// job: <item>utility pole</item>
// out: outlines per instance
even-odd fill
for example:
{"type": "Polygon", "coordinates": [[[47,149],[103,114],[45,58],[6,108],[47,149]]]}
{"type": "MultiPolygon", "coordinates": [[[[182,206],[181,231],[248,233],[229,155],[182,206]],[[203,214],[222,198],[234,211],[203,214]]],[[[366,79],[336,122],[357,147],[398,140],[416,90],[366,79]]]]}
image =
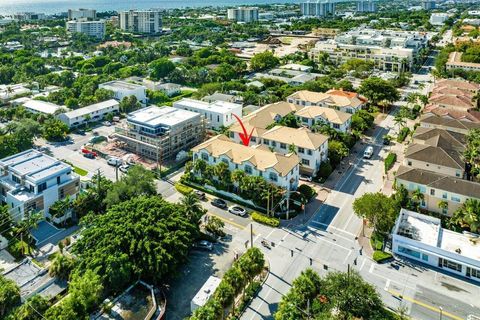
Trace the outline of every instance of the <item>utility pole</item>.
{"type": "Polygon", "coordinates": [[[99,167],[97,170],[97,194],[99,194],[100,190],[100,185],[101,173],[99,167]]]}
{"type": "Polygon", "coordinates": [[[116,182],[118,182],[118,166],[119,168],[118,164],[118,162],[115,166],[115,172],[116,178],[116,182]]]}
{"type": "Polygon", "coordinates": [[[287,209],[287,213],[286,216],[288,221],[289,219],[289,200],[290,192],[291,191],[287,190],[287,196],[286,201],[287,199],[287,206],[286,204],[287,209]]]}

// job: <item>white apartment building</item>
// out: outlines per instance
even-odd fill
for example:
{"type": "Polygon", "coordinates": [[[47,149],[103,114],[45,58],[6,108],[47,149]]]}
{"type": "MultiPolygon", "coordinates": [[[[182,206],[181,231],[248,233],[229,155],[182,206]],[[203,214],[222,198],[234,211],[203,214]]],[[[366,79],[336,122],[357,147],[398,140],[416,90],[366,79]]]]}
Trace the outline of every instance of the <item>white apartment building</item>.
{"type": "Polygon", "coordinates": [[[261,176],[268,182],[274,184],[287,190],[296,190],[299,179],[299,157],[293,153],[284,155],[266,150],[259,147],[250,147],[236,143],[223,135],[217,135],[195,147],[192,150],[194,163],[200,159],[211,165],[214,165],[223,162],[227,164],[230,171],[240,170],[251,176],[261,176]]]}
{"type": "Polygon", "coordinates": [[[246,23],[258,21],[259,17],[258,8],[256,7],[239,7],[237,8],[231,8],[227,10],[227,16],[228,20],[230,20],[238,22],[244,22],[246,23]]]}
{"type": "Polygon", "coordinates": [[[154,160],[165,160],[174,159],[180,151],[185,151],[204,140],[205,130],[204,122],[200,114],[193,112],[170,107],[164,107],[150,106],[128,114],[126,125],[121,124],[115,128],[115,135],[118,140],[124,142],[123,149],[154,160]]]}
{"type": "Polygon", "coordinates": [[[44,13],[26,12],[24,12],[14,13],[13,18],[15,20],[22,21],[37,20],[41,20],[46,19],[46,15],[44,13]]]}
{"type": "Polygon", "coordinates": [[[445,65],[447,71],[448,70],[460,69],[462,70],[469,71],[480,72],[480,63],[467,62],[463,62],[461,57],[463,53],[461,52],[452,52],[449,54],[449,58],[445,65]]]}
{"type": "Polygon", "coordinates": [[[325,124],[336,130],[345,133],[350,132],[352,114],[347,113],[330,108],[326,107],[312,106],[307,106],[296,112],[295,115],[299,122],[304,126],[311,128],[317,124],[325,124]]]}
{"type": "Polygon", "coordinates": [[[287,97],[287,102],[292,103],[300,107],[312,106],[327,107],[347,113],[353,114],[360,110],[365,106],[367,99],[354,92],[350,92],[341,90],[336,90],[332,89],[324,93],[304,90],[298,91],[287,97]]]}
{"type": "Polygon", "coordinates": [[[400,255],[443,270],[449,272],[458,276],[462,276],[474,281],[480,282],[480,235],[466,232],[459,233],[443,228],[440,219],[404,209],[402,208],[398,217],[392,233],[392,250],[396,255],[400,255]]]}
{"type": "Polygon", "coordinates": [[[436,2],[432,0],[426,0],[422,1],[422,8],[425,10],[431,10],[436,8],[436,2]]]}
{"type": "Polygon", "coordinates": [[[162,10],[152,10],[135,10],[123,11],[119,13],[119,21],[120,29],[131,32],[135,33],[154,34],[158,34],[162,32],[162,10]]]}
{"type": "Polygon", "coordinates": [[[25,86],[28,84],[13,84],[11,85],[0,85],[0,103],[4,103],[9,101],[18,96],[22,96],[27,95],[31,93],[31,90],[27,87],[25,86]]]}
{"type": "Polygon", "coordinates": [[[87,9],[81,8],[79,9],[69,9],[68,12],[68,20],[73,20],[86,19],[95,20],[96,18],[96,10],[94,9],[87,9]]]}
{"type": "Polygon", "coordinates": [[[28,212],[43,210],[45,217],[49,217],[49,207],[55,202],[68,196],[75,198],[79,191],[79,187],[80,179],[73,171],[71,167],[63,162],[32,149],[25,151],[0,160],[0,199],[2,203],[8,205],[12,218],[16,221],[22,220],[28,212]]]}
{"type": "Polygon", "coordinates": [[[115,114],[119,112],[119,102],[113,99],[105,101],[74,110],[65,113],[59,114],[57,118],[66,124],[70,128],[80,126],[86,123],[91,122],[99,121],[103,119],[106,115],[110,113],[115,114]]]}
{"type": "MultiPolygon", "coordinates": [[[[298,129],[282,126],[276,126],[263,133],[261,137],[252,137],[250,141],[251,146],[259,145],[269,148],[272,152],[276,152],[282,154],[287,154],[295,151],[299,158],[300,168],[300,173],[312,176],[315,176],[319,169],[322,162],[328,161],[328,137],[324,135],[312,132],[307,128],[303,127],[298,129]]],[[[238,134],[230,135],[234,141],[241,144],[242,142],[238,134]]]]}
{"type": "Polygon", "coordinates": [[[233,114],[237,115],[240,118],[242,118],[242,105],[228,102],[216,101],[211,103],[187,98],[185,98],[173,103],[173,107],[176,108],[194,112],[201,114],[206,121],[207,128],[219,129],[222,127],[228,127],[233,124],[236,120],[233,114]]]}
{"type": "Polygon", "coordinates": [[[323,17],[329,15],[335,15],[335,2],[331,0],[319,0],[315,1],[311,1],[305,2],[300,3],[300,9],[302,16],[319,17],[323,17]]]}
{"type": "Polygon", "coordinates": [[[443,26],[446,20],[448,20],[449,16],[449,14],[447,13],[432,13],[429,20],[430,24],[434,25],[435,26],[443,26]]]}
{"type": "Polygon", "coordinates": [[[419,50],[427,46],[428,42],[428,38],[426,34],[417,32],[398,31],[390,30],[379,30],[363,28],[360,28],[338,35],[333,39],[317,42],[315,46],[309,53],[309,57],[313,60],[318,63],[323,55],[327,54],[329,59],[336,64],[341,64],[353,58],[372,61],[376,69],[386,71],[400,72],[410,70],[415,62],[419,50]]]}
{"type": "Polygon", "coordinates": [[[96,38],[101,39],[105,38],[106,24],[104,20],[92,21],[84,19],[82,20],[77,20],[67,21],[66,26],[67,31],[71,33],[81,33],[96,38]]]}
{"type": "Polygon", "coordinates": [[[21,104],[26,110],[32,113],[40,113],[48,115],[53,115],[57,112],[61,110],[67,110],[69,109],[64,106],[60,106],[53,103],[40,100],[29,99],[27,100],[21,104]]]}
{"type": "Polygon", "coordinates": [[[127,82],[119,80],[116,80],[108,82],[99,85],[99,87],[104,89],[113,91],[115,100],[121,101],[124,97],[135,96],[140,103],[146,104],[147,100],[146,92],[146,88],[145,86],[127,82]]]}
{"type": "Polygon", "coordinates": [[[361,0],[357,1],[357,12],[376,12],[377,10],[377,5],[375,1],[371,0],[361,0]]]}

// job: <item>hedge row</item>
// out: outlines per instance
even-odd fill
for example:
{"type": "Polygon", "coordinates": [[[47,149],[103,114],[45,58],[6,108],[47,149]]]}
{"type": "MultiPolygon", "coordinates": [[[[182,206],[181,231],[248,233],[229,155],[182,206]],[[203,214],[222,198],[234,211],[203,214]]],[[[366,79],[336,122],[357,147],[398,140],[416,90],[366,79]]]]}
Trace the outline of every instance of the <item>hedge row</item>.
{"type": "Polygon", "coordinates": [[[402,142],[404,141],[407,136],[410,132],[410,129],[407,127],[405,127],[401,129],[397,137],[397,142],[401,143],[402,142]]]}
{"type": "Polygon", "coordinates": [[[251,213],[251,218],[255,221],[262,224],[268,225],[272,227],[278,227],[280,223],[280,221],[278,218],[266,216],[255,211],[251,213]]]}
{"type": "Polygon", "coordinates": [[[390,259],[393,257],[390,253],[378,250],[376,250],[375,252],[374,250],[373,257],[374,261],[378,262],[376,263],[380,263],[382,262],[390,259]]]}
{"type": "Polygon", "coordinates": [[[394,153],[389,153],[385,159],[384,163],[385,173],[387,173],[393,166],[396,161],[397,157],[398,156],[394,153]]]}
{"type": "Polygon", "coordinates": [[[193,188],[190,187],[183,184],[179,182],[178,182],[176,183],[175,184],[175,189],[179,192],[184,195],[189,193],[193,191],[193,188]]]}

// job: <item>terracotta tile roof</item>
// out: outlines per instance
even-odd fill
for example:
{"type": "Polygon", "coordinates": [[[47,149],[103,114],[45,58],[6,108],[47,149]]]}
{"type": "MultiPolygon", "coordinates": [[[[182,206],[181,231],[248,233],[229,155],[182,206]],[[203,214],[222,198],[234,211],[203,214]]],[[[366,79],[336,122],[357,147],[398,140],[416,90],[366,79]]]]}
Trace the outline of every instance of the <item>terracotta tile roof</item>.
{"type": "Polygon", "coordinates": [[[446,108],[441,107],[436,105],[427,105],[424,109],[424,114],[427,116],[432,116],[451,120],[453,119],[458,120],[464,122],[480,122],[480,112],[472,110],[464,111],[454,110],[446,108]]]}
{"type": "Polygon", "coordinates": [[[446,175],[443,175],[420,169],[413,168],[404,166],[400,166],[397,172],[396,179],[414,183],[457,194],[472,198],[480,199],[480,183],[470,181],[446,175]]]}
{"type": "Polygon", "coordinates": [[[242,144],[238,144],[223,135],[218,135],[191,149],[194,152],[199,152],[202,150],[206,150],[209,154],[215,158],[223,155],[229,158],[234,163],[241,164],[247,161],[251,163],[255,166],[257,170],[264,171],[270,168],[275,170],[281,176],[285,176],[294,168],[299,165],[299,157],[293,153],[285,155],[280,154],[269,151],[262,148],[248,147],[242,144]]]}
{"type": "Polygon", "coordinates": [[[274,141],[276,141],[292,145],[293,144],[298,147],[315,150],[328,141],[328,137],[324,135],[316,133],[311,132],[309,129],[304,127],[296,129],[283,126],[276,126],[269,130],[262,135],[262,138],[274,141]]]}
{"type": "Polygon", "coordinates": [[[305,90],[301,90],[294,93],[287,98],[296,99],[309,102],[313,104],[323,103],[330,106],[345,107],[359,108],[366,102],[357,97],[358,94],[339,90],[331,90],[324,93],[305,90]]]}
{"type": "Polygon", "coordinates": [[[462,80],[446,79],[437,80],[436,87],[444,87],[451,88],[464,89],[473,91],[477,91],[480,90],[480,84],[475,83],[462,80]]]}
{"type": "Polygon", "coordinates": [[[325,118],[328,122],[339,124],[343,124],[349,120],[352,116],[351,114],[325,107],[312,106],[308,106],[300,110],[295,113],[296,116],[304,117],[312,119],[319,117],[325,118]]]}

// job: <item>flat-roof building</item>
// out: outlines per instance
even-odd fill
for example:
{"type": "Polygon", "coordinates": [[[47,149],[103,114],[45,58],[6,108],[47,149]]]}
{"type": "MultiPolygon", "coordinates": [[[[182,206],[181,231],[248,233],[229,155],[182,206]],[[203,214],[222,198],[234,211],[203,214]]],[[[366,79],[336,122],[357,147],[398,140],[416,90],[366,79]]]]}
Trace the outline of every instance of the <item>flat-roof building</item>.
{"type": "Polygon", "coordinates": [[[110,113],[114,114],[118,113],[119,109],[119,102],[113,99],[94,104],[67,112],[58,115],[58,119],[65,123],[68,127],[76,127],[92,121],[93,122],[102,120],[105,116],[110,113]]]}
{"type": "Polygon", "coordinates": [[[174,103],[173,102],[173,107],[198,113],[202,115],[206,121],[207,128],[220,129],[222,126],[227,127],[234,123],[236,120],[233,114],[241,118],[242,116],[242,105],[228,102],[216,101],[211,103],[187,98],[185,98],[174,103]]]}
{"type": "Polygon", "coordinates": [[[150,10],[135,10],[123,11],[119,13],[119,23],[120,29],[131,32],[136,33],[154,34],[158,34],[162,32],[162,10],[156,10],[152,9],[150,10]]]}
{"type": "Polygon", "coordinates": [[[78,19],[80,20],[75,20],[67,21],[66,26],[66,30],[71,33],[81,33],[91,37],[95,37],[96,38],[101,39],[105,38],[106,24],[105,20],[92,21],[88,20],[84,20],[78,19]]]}
{"type": "Polygon", "coordinates": [[[53,103],[40,100],[29,99],[22,104],[25,109],[30,112],[35,113],[41,113],[49,115],[53,115],[54,114],[58,111],[64,109],[62,110],[67,110],[69,109],[64,106],[60,106],[53,103]]]}
{"type": "Polygon", "coordinates": [[[79,9],[69,9],[68,12],[67,17],[68,15],[68,20],[86,19],[90,19],[92,20],[96,19],[96,10],[94,9],[89,9],[81,8],[79,9]]]}
{"type": "Polygon", "coordinates": [[[99,85],[99,87],[104,89],[113,91],[115,100],[121,101],[124,97],[135,96],[140,103],[145,104],[147,101],[146,92],[146,88],[145,86],[119,80],[115,80],[113,81],[107,82],[99,85]]]}
{"type": "Polygon", "coordinates": [[[159,159],[166,160],[175,158],[178,153],[189,149],[203,140],[205,133],[204,121],[199,113],[179,109],[171,107],[164,107],[150,106],[130,113],[127,117],[127,126],[120,125],[115,128],[115,134],[118,140],[124,142],[124,149],[146,157],[155,160],[159,159]]]}
{"type": "Polygon", "coordinates": [[[460,233],[449,230],[442,227],[440,219],[404,209],[402,208],[398,217],[392,233],[392,251],[396,254],[433,266],[454,274],[465,277],[474,281],[480,282],[480,235],[466,232],[460,233]]]}
{"type": "MultiPolygon", "coordinates": [[[[38,211],[43,210],[45,217],[50,217],[49,212],[49,208],[54,202],[67,196],[75,198],[79,190],[79,178],[73,171],[71,166],[54,158],[32,149],[25,151],[0,160],[0,199],[3,204],[7,204],[12,217],[15,221],[19,221],[23,219],[25,214],[31,211],[38,211]]],[[[57,220],[51,219],[56,222],[57,220]]]]}
{"type": "Polygon", "coordinates": [[[228,20],[231,20],[239,22],[244,22],[246,23],[258,21],[259,18],[258,7],[240,7],[236,8],[231,8],[227,10],[227,16],[228,20]]]}

